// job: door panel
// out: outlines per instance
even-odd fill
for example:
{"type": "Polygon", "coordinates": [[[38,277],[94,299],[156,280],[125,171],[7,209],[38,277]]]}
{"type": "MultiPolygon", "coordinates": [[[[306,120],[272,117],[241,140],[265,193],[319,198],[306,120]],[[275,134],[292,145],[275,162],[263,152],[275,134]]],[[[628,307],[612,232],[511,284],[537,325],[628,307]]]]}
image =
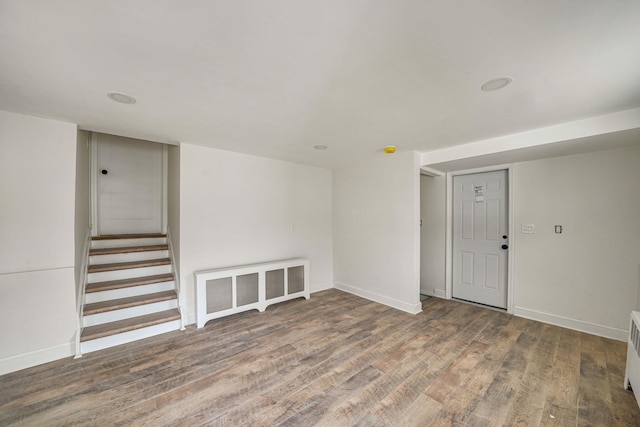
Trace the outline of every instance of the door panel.
{"type": "Polygon", "coordinates": [[[462,251],[461,254],[462,259],[461,266],[462,270],[461,275],[461,283],[467,285],[473,285],[474,269],[474,254],[471,252],[466,252],[462,251]]]}
{"type": "Polygon", "coordinates": [[[161,144],[110,135],[99,134],[97,145],[98,232],[102,235],[119,234],[158,233],[162,232],[162,220],[163,148],[161,144]]]}
{"type": "Polygon", "coordinates": [[[453,177],[453,297],[506,309],[507,295],[506,291],[507,279],[507,252],[501,245],[508,245],[507,184],[507,170],[455,176],[453,177]]]}
{"type": "Polygon", "coordinates": [[[499,257],[495,255],[485,255],[484,260],[485,258],[485,281],[484,279],[485,287],[487,288],[495,290],[499,288],[499,282],[500,284],[499,276],[500,278],[499,269],[499,257]]]}

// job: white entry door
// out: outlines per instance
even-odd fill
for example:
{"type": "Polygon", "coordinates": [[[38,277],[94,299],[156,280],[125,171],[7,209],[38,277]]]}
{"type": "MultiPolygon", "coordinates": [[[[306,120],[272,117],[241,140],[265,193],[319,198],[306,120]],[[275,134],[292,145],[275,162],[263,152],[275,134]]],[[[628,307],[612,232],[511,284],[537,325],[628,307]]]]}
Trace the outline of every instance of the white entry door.
{"type": "Polygon", "coordinates": [[[452,297],[501,308],[507,308],[507,276],[508,234],[507,170],[453,176],[453,284],[452,297]]]}
{"type": "Polygon", "coordinates": [[[163,144],[97,133],[97,193],[98,231],[100,235],[162,233],[163,195],[163,144]]]}

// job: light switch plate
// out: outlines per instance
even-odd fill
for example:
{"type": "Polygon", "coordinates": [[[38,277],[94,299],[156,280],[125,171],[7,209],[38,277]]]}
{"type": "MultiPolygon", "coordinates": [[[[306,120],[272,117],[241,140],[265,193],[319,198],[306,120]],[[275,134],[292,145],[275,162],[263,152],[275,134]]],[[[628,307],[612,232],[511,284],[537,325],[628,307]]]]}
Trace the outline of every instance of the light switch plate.
{"type": "Polygon", "coordinates": [[[534,232],[534,224],[521,224],[521,233],[528,234],[533,234],[534,232]]]}

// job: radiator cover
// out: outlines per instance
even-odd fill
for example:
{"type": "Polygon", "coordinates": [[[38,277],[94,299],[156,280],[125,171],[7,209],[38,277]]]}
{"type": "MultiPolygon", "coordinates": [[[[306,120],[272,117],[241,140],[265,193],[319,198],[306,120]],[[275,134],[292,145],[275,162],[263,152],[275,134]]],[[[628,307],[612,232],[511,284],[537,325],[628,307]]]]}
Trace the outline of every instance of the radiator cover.
{"type": "Polygon", "coordinates": [[[271,304],[302,297],[309,299],[310,295],[309,278],[309,259],[297,258],[270,262],[200,271],[194,272],[196,285],[197,327],[201,328],[210,320],[241,312],[256,309],[262,312],[271,304]]]}
{"type": "Polygon", "coordinates": [[[633,390],[639,406],[640,406],[640,311],[633,311],[631,315],[627,353],[627,359],[624,386],[628,390],[630,385],[633,390]]]}

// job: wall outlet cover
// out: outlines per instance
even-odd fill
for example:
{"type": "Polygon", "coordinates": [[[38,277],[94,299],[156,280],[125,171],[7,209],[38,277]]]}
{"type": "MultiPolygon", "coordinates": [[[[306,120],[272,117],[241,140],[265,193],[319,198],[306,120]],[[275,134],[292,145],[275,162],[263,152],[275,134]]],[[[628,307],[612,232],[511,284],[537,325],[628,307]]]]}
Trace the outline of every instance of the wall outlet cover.
{"type": "Polygon", "coordinates": [[[521,224],[521,232],[525,234],[533,234],[534,232],[534,224],[521,224]]]}

